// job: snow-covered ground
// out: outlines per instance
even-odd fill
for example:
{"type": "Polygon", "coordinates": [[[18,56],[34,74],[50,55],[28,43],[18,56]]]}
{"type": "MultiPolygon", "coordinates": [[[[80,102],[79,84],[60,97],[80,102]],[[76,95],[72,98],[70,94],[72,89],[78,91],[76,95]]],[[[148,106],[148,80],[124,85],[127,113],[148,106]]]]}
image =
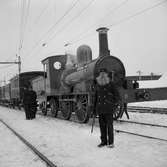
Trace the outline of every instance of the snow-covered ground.
{"type": "MultiPolygon", "coordinates": [[[[134,121],[138,122],[147,123],[160,125],[164,125],[167,126],[167,114],[159,114],[155,113],[157,114],[153,113],[155,114],[149,113],[141,113],[129,112],[130,120],[130,121],[134,121]]],[[[128,120],[126,116],[126,115],[125,113],[121,119],[124,120],[128,120]]]]}
{"type": "Polygon", "coordinates": [[[164,73],[160,79],[159,80],[155,80],[149,81],[151,80],[147,81],[139,81],[139,87],[142,88],[154,88],[163,87],[167,87],[167,73],[164,73]]]}
{"type": "Polygon", "coordinates": [[[143,102],[129,103],[128,106],[137,106],[146,107],[161,108],[167,108],[167,100],[162,100],[158,101],[147,101],[143,102]]]}
{"type": "MultiPolygon", "coordinates": [[[[25,120],[24,112],[20,111],[16,111],[11,109],[0,107],[0,118],[2,119],[12,127],[30,142],[39,150],[59,167],[111,167],[149,167],[147,166],[156,167],[165,167],[167,163],[167,143],[162,141],[152,140],[140,137],[130,135],[122,134],[115,134],[115,147],[112,149],[106,147],[102,148],[97,148],[97,144],[100,142],[99,137],[99,128],[97,127],[94,128],[94,132],[92,135],[90,132],[91,127],[87,125],[79,124],[71,122],[58,119],[54,119],[49,117],[45,117],[38,115],[35,120],[25,120]]],[[[1,139],[0,146],[0,166],[5,167],[14,166],[15,161],[22,161],[18,158],[20,157],[12,158],[11,157],[13,153],[9,150],[14,149],[22,154],[21,146],[18,144],[14,144],[11,142],[15,142],[16,138],[9,133],[4,126],[0,126],[0,130],[4,133],[0,137],[2,138],[4,137],[8,139],[1,139]],[[8,162],[10,159],[11,165],[8,162]],[[2,148],[5,146],[6,149],[2,148]],[[8,160],[6,155],[8,155],[8,160]]],[[[25,146],[22,150],[27,150],[25,146]]],[[[32,161],[34,159],[32,156],[32,161]]],[[[27,157],[24,159],[27,160],[27,157]]]]}
{"type": "Polygon", "coordinates": [[[47,166],[42,162],[40,161],[38,157],[33,154],[16,136],[14,136],[10,130],[1,123],[0,124],[0,166],[3,167],[41,167],[47,166]]]}

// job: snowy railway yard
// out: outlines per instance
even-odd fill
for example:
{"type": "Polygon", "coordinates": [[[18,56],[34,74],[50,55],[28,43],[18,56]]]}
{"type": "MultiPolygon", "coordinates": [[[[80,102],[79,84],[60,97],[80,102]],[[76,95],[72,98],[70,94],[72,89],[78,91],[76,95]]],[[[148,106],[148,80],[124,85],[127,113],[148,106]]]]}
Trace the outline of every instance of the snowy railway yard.
{"type": "MultiPolygon", "coordinates": [[[[96,166],[101,167],[106,167],[110,166],[115,167],[132,167],[130,166],[141,167],[151,166],[154,167],[165,167],[167,163],[167,141],[163,141],[156,139],[151,139],[144,137],[123,133],[115,133],[115,147],[111,149],[106,147],[102,148],[98,148],[97,145],[100,141],[99,135],[100,134],[97,122],[91,135],[91,119],[89,124],[81,124],[56,118],[48,117],[44,117],[38,114],[36,120],[25,120],[24,112],[3,107],[0,107],[0,118],[28,141],[58,167],[92,167],[96,166]]],[[[0,122],[0,132],[1,141],[0,146],[1,150],[0,155],[0,166],[6,167],[15,166],[21,167],[26,166],[47,166],[37,156],[0,122]]],[[[137,124],[118,121],[114,123],[114,128],[117,130],[126,131],[153,137],[167,140],[167,128],[141,125],[137,124]]],[[[130,121],[140,122],[144,123],[167,126],[167,114],[140,113],[130,112],[130,121]]],[[[122,120],[127,120],[126,115],[124,115],[122,120]]]]}

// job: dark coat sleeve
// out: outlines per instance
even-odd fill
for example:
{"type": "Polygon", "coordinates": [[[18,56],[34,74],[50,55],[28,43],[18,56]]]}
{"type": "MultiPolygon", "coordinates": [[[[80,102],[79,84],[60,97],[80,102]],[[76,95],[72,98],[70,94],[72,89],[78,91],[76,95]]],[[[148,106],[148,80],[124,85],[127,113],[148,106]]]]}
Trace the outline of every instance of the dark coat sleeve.
{"type": "Polygon", "coordinates": [[[26,90],[23,95],[23,102],[24,106],[26,104],[31,104],[35,105],[36,103],[37,96],[35,91],[30,91],[26,90]]]}
{"type": "Polygon", "coordinates": [[[119,103],[120,99],[121,99],[120,96],[119,92],[117,87],[112,83],[111,85],[112,89],[113,97],[113,101],[115,104],[119,103]]]}
{"type": "Polygon", "coordinates": [[[32,104],[36,104],[36,102],[37,96],[35,91],[32,91],[31,93],[32,99],[31,97],[31,102],[32,104]]]}
{"type": "Polygon", "coordinates": [[[93,110],[93,114],[96,115],[97,114],[96,111],[97,97],[97,85],[95,81],[94,86],[95,84],[94,89],[94,93],[95,91],[94,96],[94,101],[93,110]]]}
{"type": "Polygon", "coordinates": [[[22,101],[24,105],[27,104],[27,100],[28,102],[27,98],[28,94],[27,90],[24,90],[23,95],[23,100],[22,101]]]}

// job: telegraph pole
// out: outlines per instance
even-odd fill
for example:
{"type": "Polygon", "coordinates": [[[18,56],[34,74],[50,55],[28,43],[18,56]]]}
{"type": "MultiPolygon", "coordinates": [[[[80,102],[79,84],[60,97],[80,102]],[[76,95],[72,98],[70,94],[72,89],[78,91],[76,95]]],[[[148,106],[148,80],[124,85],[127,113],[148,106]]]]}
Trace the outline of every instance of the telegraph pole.
{"type": "Polygon", "coordinates": [[[136,72],[139,74],[139,80],[141,80],[141,74],[142,72],[140,70],[136,72]]]}
{"type": "Polygon", "coordinates": [[[18,58],[18,62],[17,60],[18,66],[18,72],[20,76],[21,70],[21,57],[16,55],[18,58]]]}

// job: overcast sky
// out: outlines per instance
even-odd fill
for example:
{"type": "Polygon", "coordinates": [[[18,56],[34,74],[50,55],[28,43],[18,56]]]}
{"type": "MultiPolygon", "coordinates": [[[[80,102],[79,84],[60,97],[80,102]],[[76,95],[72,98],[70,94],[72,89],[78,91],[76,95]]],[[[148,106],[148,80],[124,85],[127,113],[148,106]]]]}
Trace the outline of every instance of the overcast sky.
{"type": "MultiPolygon", "coordinates": [[[[127,75],[137,75],[136,71],[141,70],[143,74],[158,73],[163,73],[167,72],[167,7],[167,3],[163,0],[60,0],[0,0],[0,61],[12,61],[16,60],[16,54],[20,54],[22,62],[22,72],[34,70],[42,70],[41,60],[51,55],[69,53],[76,54],[77,47],[83,44],[87,44],[92,48],[93,54],[93,58],[97,57],[99,53],[98,42],[98,36],[96,29],[102,26],[106,26],[110,29],[108,33],[109,45],[111,54],[121,59],[125,66],[127,75]],[[19,44],[21,40],[22,46],[19,53],[19,44]],[[70,43],[70,45],[64,47],[65,43],[70,43]],[[162,4],[156,6],[156,5],[162,2],[162,4]]],[[[18,69],[17,65],[0,65],[0,81],[9,79],[17,73],[18,69]]]]}

